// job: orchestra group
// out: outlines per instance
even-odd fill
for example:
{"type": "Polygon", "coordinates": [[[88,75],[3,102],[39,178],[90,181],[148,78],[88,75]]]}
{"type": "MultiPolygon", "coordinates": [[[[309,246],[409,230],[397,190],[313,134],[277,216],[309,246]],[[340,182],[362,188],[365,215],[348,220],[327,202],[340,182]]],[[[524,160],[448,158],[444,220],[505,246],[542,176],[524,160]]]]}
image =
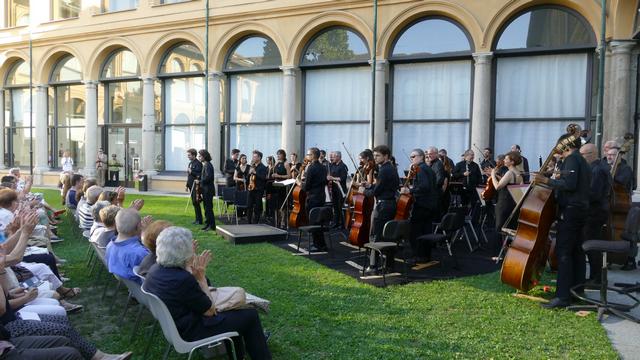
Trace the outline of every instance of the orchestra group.
{"type": "MultiPolygon", "coordinates": [[[[389,147],[383,144],[360,152],[357,161],[344,147],[356,171],[351,175],[340,150],[327,151],[310,146],[301,162],[295,152],[288,155],[281,149],[264,161],[262,151],[254,150],[248,155],[234,148],[222,168],[226,181],[225,186],[248,192],[248,204],[237,214],[251,224],[265,222],[284,229],[306,225],[311,209],[331,207],[333,215],[332,226],[347,232],[350,243],[360,247],[369,242],[381,241],[384,225],[391,220],[408,220],[410,224],[410,247],[413,255],[407,260],[409,264],[426,263],[431,259],[431,246],[418,240],[420,236],[432,232],[432,226],[454,207],[462,209],[469,215],[476,211],[482,211],[491,227],[496,255],[507,242],[510,234],[508,228],[517,228],[519,206],[526,202],[526,195],[518,201],[509,191],[512,186],[532,183],[550,189],[554,202],[555,253],[558,273],[556,296],[546,307],[567,307],[570,303],[569,288],[586,281],[586,257],[590,264],[589,282],[600,283],[601,256],[583,253],[581,245],[585,239],[604,239],[612,235],[612,202],[617,188],[628,205],[635,185],[632,170],[623,158],[622,141],[614,140],[605,142],[602,150],[603,158],[599,158],[597,146],[581,137],[568,133],[561,136],[549,157],[538,173],[530,172],[528,159],[522,155],[520,146],[514,144],[509,151],[494,158],[492,148],[476,149],[483,156],[479,162],[475,162],[475,150],[465,150],[458,163],[449,157],[446,150],[433,147],[412,149],[407,155],[410,161],[410,169],[398,169],[389,147]],[[289,179],[290,186],[276,186],[289,179]],[[412,199],[408,203],[400,201],[403,197],[412,199]],[[263,207],[263,196],[266,200],[266,211],[263,207]]],[[[213,203],[215,180],[209,151],[191,149],[186,153],[189,159],[187,189],[190,193],[195,211],[195,224],[203,224],[202,230],[215,230],[213,203]],[[205,208],[203,217],[200,203],[205,208]]],[[[322,234],[315,234],[309,252],[327,251],[322,234]]],[[[372,254],[365,272],[371,275],[381,272],[380,263],[372,254]]],[[[619,264],[625,269],[636,269],[635,253],[619,264]]]]}

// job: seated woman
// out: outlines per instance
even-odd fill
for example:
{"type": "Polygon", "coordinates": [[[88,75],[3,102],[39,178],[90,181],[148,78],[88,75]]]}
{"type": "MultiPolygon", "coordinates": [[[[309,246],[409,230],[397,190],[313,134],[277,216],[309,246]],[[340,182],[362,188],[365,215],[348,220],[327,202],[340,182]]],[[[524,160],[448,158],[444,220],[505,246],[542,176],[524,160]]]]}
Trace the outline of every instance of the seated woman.
{"type": "Polygon", "coordinates": [[[143,232],[141,237],[143,245],[147,248],[150,252],[141,262],[138,267],[138,271],[139,275],[146,276],[150,269],[156,262],[156,241],[159,234],[165,229],[174,225],[168,221],[162,220],[157,220],[148,225],[143,232]]]}
{"type": "MultiPolygon", "coordinates": [[[[243,339],[251,359],[272,359],[269,351],[257,311],[253,309],[245,309],[216,313],[215,304],[206,282],[205,273],[206,267],[212,257],[208,250],[199,255],[195,255],[191,231],[187,229],[178,227],[169,227],[161,232],[156,241],[156,250],[157,262],[150,270],[144,283],[144,289],[156,295],[165,303],[170,312],[182,338],[188,341],[194,341],[226,332],[237,331],[243,339]]],[[[234,339],[236,353],[242,358],[242,341],[234,339]]]]}

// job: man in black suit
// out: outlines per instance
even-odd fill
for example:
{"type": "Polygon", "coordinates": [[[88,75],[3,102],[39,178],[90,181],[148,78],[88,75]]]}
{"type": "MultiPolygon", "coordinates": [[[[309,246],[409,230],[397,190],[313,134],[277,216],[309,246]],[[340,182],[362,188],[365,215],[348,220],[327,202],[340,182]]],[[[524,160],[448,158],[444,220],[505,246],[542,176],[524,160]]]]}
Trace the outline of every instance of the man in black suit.
{"type": "Polygon", "coordinates": [[[234,176],[235,170],[238,165],[238,158],[240,153],[240,149],[233,149],[231,152],[231,158],[226,159],[223,171],[225,175],[226,183],[226,187],[235,187],[235,182],[233,178],[234,176]]]}
{"type": "Polygon", "coordinates": [[[194,181],[200,179],[202,171],[202,163],[197,160],[197,151],[192,148],[187,151],[187,156],[189,161],[188,168],[188,176],[186,186],[186,190],[190,192],[195,214],[195,220],[192,224],[202,224],[203,222],[201,203],[196,201],[196,192],[194,188],[194,181]]]}
{"type": "MultiPolygon", "coordinates": [[[[320,154],[320,149],[313,147],[308,149],[306,156],[307,160],[310,162],[302,176],[302,181],[301,185],[303,190],[307,193],[306,206],[306,210],[310,213],[313,208],[325,206],[325,188],[327,184],[327,176],[328,172],[327,168],[319,162],[320,154]]],[[[316,232],[313,233],[313,245],[308,252],[321,251],[326,251],[327,249],[324,239],[324,234],[316,232]]]]}
{"type": "Polygon", "coordinates": [[[473,151],[469,149],[465,151],[463,161],[458,162],[455,166],[452,173],[452,177],[454,181],[462,182],[463,186],[461,193],[460,191],[462,205],[473,207],[478,200],[476,187],[482,183],[482,174],[479,165],[473,161],[475,156],[473,151]]]}
{"type": "Polygon", "coordinates": [[[248,187],[251,188],[253,184],[256,186],[249,190],[247,209],[247,213],[248,223],[258,223],[263,211],[262,199],[264,194],[268,172],[267,167],[261,162],[263,155],[259,150],[253,150],[251,166],[249,173],[249,183],[248,187]]]}

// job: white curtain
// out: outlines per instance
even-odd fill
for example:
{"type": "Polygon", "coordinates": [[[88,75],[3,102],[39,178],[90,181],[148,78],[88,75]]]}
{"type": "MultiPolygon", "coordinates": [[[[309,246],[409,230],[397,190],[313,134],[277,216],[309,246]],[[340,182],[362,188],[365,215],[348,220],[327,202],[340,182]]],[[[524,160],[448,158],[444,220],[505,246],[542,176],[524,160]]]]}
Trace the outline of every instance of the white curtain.
{"type": "Polygon", "coordinates": [[[256,73],[236,75],[230,76],[230,123],[279,122],[282,120],[282,72],[269,72],[267,73],[256,73]]]}
{"type": "Polygon", "coordinates": [[[204,119],[205,113],[203,99],[202,84],[205,78],[199,77],[194,77],[190,78],[179,78],[169,79],[164,82],[165,86],[165,118],[166,124],[204,124],[204,119]]]}
{"type": "Polygon", "coordinates": [[[346,153],[345,149],[342,144],[342,142],[353,156],[356,163],[358,160],[358,155],[363,149],[368,148],[369,130],[369,124],[307,124],[305,128],[305,147],[315,147],[326,150],[327,154],[331,151],[337,150],[342,152],[342,160],[348,166],[350,174],[355,171],[353,164],[346,153]]]}
{"type": "Polygon", "coordinates": [[[584,121],[579,122],[567,120],[563,121],[497,121],[495,128],[495,154],[504,154],[509,151],[513,144],[519,144],[523,156],[527,157],[531,171],[539,170],[539,163],[538,159],[540,155],[544,161],[552,149],[555,145],[557,140],[561,135],[566,133],[566,127],[571,123],[577,123],[584,129],[584,121]]]}
{"type": "Polygon", "coordinates": [[[446,149],[450,158],[455,162],[460,161],[460,156],[469,146],[469,126],[468,122],[445,122],[419,123],[421,124],[396,122],[393,126],[393,146],[392,153],[395,157],[398,164],[399,174],[409,167],[409,160],[407,157],[414,148],[419,148],[423,150],[430,146],[434,146],[440,149],[446,149]]]}
{"type": "Polygon", "coordinates": [[[186,163],[186,151],[191,148],[200,149],[205,149],[204,130],[204,125],[199,125],[195,126],[167,126],[165,132],[165,170],[170,171],[185,171],[186,163]]]}
{"type": "Polygon", "coordinates": [[[459,61],[435,62],[394,65],[393,92],[393,120],[453,119],[468,119],[470,115],[471,83],[471,61],[467,60],[459,61]]]}
{"type": "Polygon", "coordinates": [[[339,121],[370,120],[371,106],[371,69],[367,67],[348,67],[346,68],[338,68],[314,70],[306,70],[305,75],[305,122],[324,121],[339,121]]]}
{"type": "Polygon", "coordinates": [[[232,124],[230,130],[230,149],[236,148],[241,150],[242,153],[247,154],[249,160],[252,150],[259,150],[264,154],[263,161],[266,165],[266,157],[269,155],[274,155],[281,145],[281,125],[260,125],[232,124]]]}
{"type": "Polygon", "coordinates": [[[585,117],[585,101],[587,74],[587,54],[560,54],[550,55],[504,58],[499,58],[497,65],[496,96],[496,118],[542,118],[585,117]]]}

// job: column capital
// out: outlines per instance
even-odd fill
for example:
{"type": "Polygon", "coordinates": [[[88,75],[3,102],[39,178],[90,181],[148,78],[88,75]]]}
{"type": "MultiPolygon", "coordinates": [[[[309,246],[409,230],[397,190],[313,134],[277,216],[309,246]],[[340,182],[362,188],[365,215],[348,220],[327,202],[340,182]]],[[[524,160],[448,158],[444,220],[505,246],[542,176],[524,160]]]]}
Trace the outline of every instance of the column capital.
{"type": "Polygon", "coordinates": [[[630,54],[632,49],[636,46],[637,42],[633,40],[615,40],[610,42],[610,47],[613,54],[630,54]]]}
{"type": "Polygon", "coordinates": [[[477,53],[473,53],[472,55],[476,64],[490,64],[493,57],[493,52],[479,52],[477,53]]]}
{"type": "Polygon", "coordinates": [[[47,91],[47,90],[49,86],[46,84],[34,84],[36,91],[47,91]]]}
{"type": "Polygon", "coordinates": [[[280,66],[280,70],[282,71],[285,76],[295,76],[299,68],[294,66],[280,66]]]}
{"type": "Polygon", "coordinates": [[[153,76],[149,75],[143,75],[141,78],[144,84],[145,83],[149,83],[149,82],[153,83],[157,78],[153,76]]]}
{"type": "Polygon", "coordinates": [[[209,71],[206,75],[209,81],[217,80],[219,81],[224,78],[225,74],[223,72],[219,71],[209,71]]]}
{"type": "MultiPolygon", "coordinates": [[[[377,59],[376,61],[376,65],[375,67],[376,71],[383,71],[386,67],[388,65],[388,61],[385,59],[377,59]]],[[[370,66],[371,65],[373,64],[373,60],[369,60],[368,62],[370,66]]]]}
{"type": "Polygon", "coordinates": [[[87,87],[91,87],[96,88],[99,83],[99,81],[95,80],[85,80],[81,82],[87,87]]]}

